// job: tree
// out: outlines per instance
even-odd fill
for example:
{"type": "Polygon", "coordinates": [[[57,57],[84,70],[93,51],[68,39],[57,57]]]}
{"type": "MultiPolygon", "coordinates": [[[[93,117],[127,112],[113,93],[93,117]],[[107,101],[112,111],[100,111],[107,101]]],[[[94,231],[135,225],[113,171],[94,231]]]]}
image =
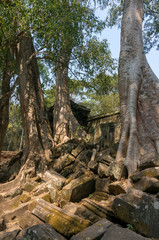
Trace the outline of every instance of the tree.
{"type": "Polygon", "coordinates": [[[12,40],[13,32],[11,26],[11,25],[14,26],[14,22],[12,18],[9,13],[11,13],[10,12],[7,7],[3,2],[0,2],[1,23],[0,34],[1,39],[0,48],[0,52],[1,56],[0,61],[0,110],[0,152],[1,152],[8,125],[9,121],[9,100],[17,84],[18,80],[19,79],[14,82],[14,74],[15,74],[14,69],[14,44],[12,40]],[[11,87],[11,79],[12,79],[14,83],[11,87]]]}
{"type": "MultiPolygon", "coordinates": [[[[73,137],[78,135],[85,136],[85,132],[80,126],[73,114],[70,105],[69,89],[68,76],[68,72],[70,68],[71,63],[75,64],[74,63],[79,56],[80,52],[81,52],[84,45],[88,40],[94,30],[98,31],[102,29],[103,24],[96,18],[94,12],[90,7],[90,3],[83,1],[73,1],[65,0],[61,1],[57,0],[52,3],[47,0],[43,1],[37,1],[31,2],[31,8],[33,11],[32,15],[34,19],[35,14],[37,19],[38,20],[34,20],[34,33],[37,38],[37,42],[46,46],[45,48],[47,53],[43,57],[51,60],[54,66],[54,70],[56,78],[56,89],[54,109],[54,127],[53,125],[54,133],[54,138],[55,144],[73,137]],[[41,25],[39,28],[39,21],[41,25]],[[42,28],[43,24],[45,26],[42,28]]],[[[75,67],[71,68],[75,70],[75,67]]]]}
{"type": "Polygon", "coordinates": [[[32,39],[29,32],[25,32],[20,34],[18,40],[16,56],[17,62],[17,67],[19,79],[19,89],[21,109],[22,116],[22,120],[24,132],[24,143],[23,160],[25,163],[28,159],[29,165],[33,166],[33,173],[38,169],[44,170],[47,166],[48,161],[50,161],[51,153],[50,149],[52,148],[53,144],[51,132],[47,119],[45,111],[44,100],[42,91],[41,86],[37,61],[34,56],[35,50],[33,44],[32,39]]]}
{"type": "MultiPolygon", "coordinates": [[[[143,4],[143,0],[125,0],[124,4],[121,33],[121,46],[119,64],[119,86],[120,106],[121,116],[122,132],[118,150],[116,160],[118,166],[122,163],[126,167],[129,176],[135,172],[142,156],[151,151],[159,153],[159,91],[158,93],[159,80],[152,71],[146,59],[144,52],[142,34],[143,4]]],[[[120,174],[115,178],[121,178],[120,174]]]]}
{"type": "MultiPolygon", "coordinates": [[[[144,0],[143,3],[143,36],[144,48],[146,52],[150,51],[151,48],[156,46],[158,50],[159,48],[159,20],[158,16],[159,6],[159,1],[157,0],[144,0]]],[[[120,28],[121,22],[121,17],[123,13],[123,5],[124,1],[122,0],[121,0],[109,1],[109,0],[105,2],[109,5],[109,7],[108,16],[106,17],[107,23],[108,26],[111,27],[115,25],[119,26],[120,28]]]]}

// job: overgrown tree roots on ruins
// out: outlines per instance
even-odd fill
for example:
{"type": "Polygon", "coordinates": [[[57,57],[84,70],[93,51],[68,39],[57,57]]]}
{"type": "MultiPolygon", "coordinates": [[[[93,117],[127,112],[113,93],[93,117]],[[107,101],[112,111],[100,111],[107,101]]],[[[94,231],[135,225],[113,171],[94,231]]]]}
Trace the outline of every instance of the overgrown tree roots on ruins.
{"type": "Polygon", "coordinates": [[[34,49],[32,39],[29,33],[25,33],[20,35],[18,44],[17,45],[17,55],[16,53],[17,60],[17,64],[19,80],[19,89],[21,109],[22,117],[22,121],[24,132],[24,141],[23,162],[28,164],[27,168],[31,168],[34,174],[38,168],[38,170],[43,170],[47,167],[47,163],[51,160],[51,149],[53,145],[52,133],[49,125],[47,119],[45,111],[43,95],[40,82],[39,72],[38,68],[37,61],[34,55],[35,50],[34,49]]]}
{"type": "MultiPolygon", "coordinates": [[[[122,20],[121,39],[121,46],[119,64],[119,90],[120,98],[121,118],[122,132],[118,150],[116,160],[118,166],[124,165],[127,170],[129,176],[133,174],[137,169],[141,157],[151,151],[159,153],[159,81],[151,69],[146,59],[143,46],[142,33],[143,5],[143,0],[124,0],[124,11],[122,20]]],[[[120,178],[122,170],[120,169],[116,178],[120,178]]]]}

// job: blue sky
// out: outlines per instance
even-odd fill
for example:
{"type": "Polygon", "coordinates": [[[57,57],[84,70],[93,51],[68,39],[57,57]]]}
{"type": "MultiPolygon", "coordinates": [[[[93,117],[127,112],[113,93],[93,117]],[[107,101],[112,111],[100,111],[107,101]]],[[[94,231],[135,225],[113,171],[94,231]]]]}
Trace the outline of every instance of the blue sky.
{"type": "MultiPolygon", "coordinates": [[[[111,29],[109,28],[104,30],[100,36],[99,37],[100,41],[101,40],[105,38],[107,39],[110,45],[110,48],[112,53],[112,57],[117,59],[119,58],[120,46],[120,29],[119,29],[115,27],[111,29]]],[[[146,56],[149,63],[149,64],[156,75],[159,79],[159,51],[156,51],[156,50],[154,47],[146,56]]],[[[98,9],[96,12],[96,13],[100,18],[104,19],[105,17],[105,12],[98,9]]]]}

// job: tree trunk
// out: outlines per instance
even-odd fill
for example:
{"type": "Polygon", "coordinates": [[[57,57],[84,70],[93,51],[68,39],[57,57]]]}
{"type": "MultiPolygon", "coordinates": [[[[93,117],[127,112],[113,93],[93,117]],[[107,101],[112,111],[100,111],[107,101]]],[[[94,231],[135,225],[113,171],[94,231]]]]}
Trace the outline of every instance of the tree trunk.
{"type": "Polygon", "coordinates": [[[2,87],[1,91],[0,104],[0,153],[1,153],[3,145],[4,140],[8,126],[9,120],[9,97],[10,96],[6,97],[7,95],[10,91],[10,82],[12,70],[13,58],[13,51],[11,47],[8,47],[8,48],[5,59],[5,64],[3,72],[2,87]]]}
{"type": "Polygon", "coordinates": [[[24,161],[28,160],[29,164],[33,167],[34,170],[44,170],[47,164],[51,157],[51,151],[50,151],[53,142],[51,134],[51,130],[49,126],[45,112],[43,95],[42,92],[37,61],[33,56],[34,51],[35,52],[32,40],[30,36],[25,33],[19,37],[19,42],[17,45],[17,61],[19,80],[20,103],[21,105],[22,121],[24,132],[24,148],[23,157],[24,161]]]}
{"type": "Polygon", "coordinates": [[[56,65],[56,91],[54,109],[53,129],[54,135],[54,140],[55,144],[62,143],[68,140],[68,139],[75,138],[83,137],[85,136],[85,132],[80,125],[73,114],[71,109],[70,102],[69,90],[68,81],[68,69],[71,51],[71,49],[69,52],[69,46],[65,51],[61,49],[60,57],[58,62],[56,65]]]}
{"type": "MultiPolygon", "coordinates": [[[[128,176],[132,175],[136,171],[141,158],[145,154],[151,151],[159,153],[159,80],[152,71],[147,61],[144,53],[142,37],[142,27],[143,5],[143,0],[125,0],[124,5],[124,11],[122,20],[121,39],[121,47],[119,63],[119,92],[120,98],[121,118],[122,132],[118,150],[116,160],[117,164],[123,163],[128,172],[128,176]]],[[[120,178],[122,172],[120,172],[116,178],[120,178]]]]}

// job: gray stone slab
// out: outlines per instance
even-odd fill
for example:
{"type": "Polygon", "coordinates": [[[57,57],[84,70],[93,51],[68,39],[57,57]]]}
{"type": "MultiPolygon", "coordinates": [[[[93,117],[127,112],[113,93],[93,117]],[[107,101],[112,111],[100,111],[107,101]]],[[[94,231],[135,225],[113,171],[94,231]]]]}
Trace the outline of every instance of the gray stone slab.
{"type": "Polygon", "coordinates": [[[105,218],[101,219],[103,220],[100,220],[91,226],[87,228],[79,233],[73,236],[70,240],[96,240],[101,239],[101,238],[103,235],[107,230],[113,223],[112,223],[105,218]]]}
{"type": "Polygon", "coordinates": [[[107,230],[104,235],[101,239],[102,240],[149,240],[147,239],[151,240],[148,238],[146,238],[126,228],[122,228],[116,225],[111,225],[107,230]]]}

